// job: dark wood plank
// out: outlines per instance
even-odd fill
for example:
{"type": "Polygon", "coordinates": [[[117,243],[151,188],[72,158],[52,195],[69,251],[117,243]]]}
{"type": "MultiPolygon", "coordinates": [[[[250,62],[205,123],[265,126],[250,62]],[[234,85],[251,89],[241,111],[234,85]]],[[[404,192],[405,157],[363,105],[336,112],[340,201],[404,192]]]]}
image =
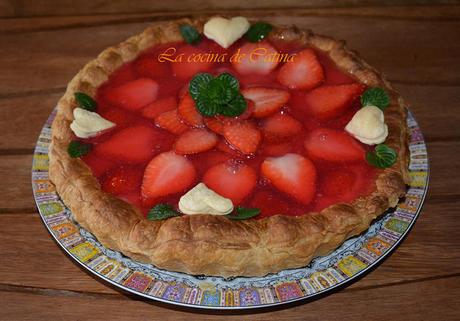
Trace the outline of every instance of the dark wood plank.
{"type": "Polygon", "coordinates": [[[0,265],[0,283],[21,286],[61,289],[77,291],[118,294],[118,293],[101,281],[84,271],[78,264],[73,262],[55,242],[49,234],[38,215],[39,214],[0,214],[0,255],[7,259],[9,263],[0,265]]]}
{"type": "Polygon", "coordinates": [[[460,277],[455,277],[422,282],[396,285],[387,287],[351,292],[340,292],[312,302],[277,311],[263,310],[257,314],[253,314],[249,311],[244,314],[218,313],[210,311],[197,314],[198,310],[175,310],[170,306],[132,300],[121,300],[117,297],[96,298],[92,296],[82,296],[69,293],[56,293],[52,291],[35,291],[21,293],[13,292],[0,292],[0,299],[3,304],[0,320],[53,320],[58,318],[64,320],[132,320],[151,320],[153,316],[158,320],[190,321],[195,320],[281,320],[303,320],[356,320],[364,318],[375,321],[384,320],[455,320],[458,316],[458,309],[451,299],[460,295],[460,277]]]}
{"type": "MultiPolygon", "coordinates": [[[[16,213],[18,214],[0,214],[0,257],[8,258],[9,264],[0,264],[0,283],[13,285],[76,291],[82,292],[115,293],[111,288],[105,286],[103,282],[88,275],[60,250],[46,230],[37,214],[16,213]]],[[[460,200],[428,198],[420,218],[400,247],[375,270],[369,273],[363,278],[349,287],[346,291],[396,283],[413,281],[436,276],[446,276],[458,272],[457,264],[460,260],[460,255],[457,244],[460,239],[459,233],[460,223],[457,219],[457,215],[460,211],[460,200]]]]}
{"type": "MultiPolygon", "coordinates": [[[[350,47],[356,50],[374,66],[384,71],[391,80],[403,83],[450,85],[459,85],[460,75],[457,71],[460,63],[456,57],[460,55],[460,21],[455,21],[381,20],[377,23],[373,18],[300,16],[277,16],[260,17],[280,24],[293,23],[302,28],[310,28],[319,33],[328,34],[348,41],[350,47]]],[[[0,97],[15,95],[46,89],[63,88],[76,72],[88,61],[109,45],[113,45],[143,30],[149,23],[128,23],[118,25],[89,27],[28,33],[0,35],[0,97]]]]}
{"type": "MultiPolygon", "coordinates": [[[[159,11],[138,13],[73,16],[38,17],[22,18],[0,18],[0,33],[14,33],[29,32],[62,28],[74,28],[133,22],[141,22],[169,18],[174,18],[194,15],[189,11],[176,10],[172,11],[159,11]]],[[[440,20],[447,20],[458,19],[460,16],[460,6],[453,5],[449,6],[442,5],[416,6],[410,6],[342,7],[282,9],[282,15],[303,16],[323,16],[328,17],[333,16],[352,17],[367,17],[375,19],[386,19],[431,20],[435,19],[440,20]]],[[[228,12],[229,15],[271,16],[280,14],[280,10],[266,9],[238,9],[228,12]]],[[[213,9],[208,11],[201,11],[196,15],[211,14],[222,14],[222,10],[213,9]]]]}
{"type": "MultiPolygon", "coordinates": [[[[24,0],[19,2],[12,0],[0,0],[0,17],[23,16],[42,16],[103,14],[126,13],[142,13],[156,11],[175,11],[182,10],[192,12],[212,10],[232,10],[245,8],[252,9],[263,9],[267,8],[274,9],[297,8],[333,7],[382,5],[381,1],[373,0],[358,0],[351,1],[343,0],[339,1],[329,0],[317,0],[305,2],[300,2],[295,0],[250,2],[242,0],[223,0],[203,1],[197,0],[187,1],[171,0],[166,2],[142,0],[133,2],[131,1],[120,1],[114,2],[106,0],[84,0],[77,3],[70,0],[58,1],[36,0],[24,0]]],[[[406,0],[404,4],[424,4],[426,1],[414,0],[406,0]]],[[[433,4],[443,4],[456,3],[455,1],[443,0],[433,1],[433,4]]],[[[401,1],[395,0],[385,1],[385,5],[399,5],[401,1]]]]}

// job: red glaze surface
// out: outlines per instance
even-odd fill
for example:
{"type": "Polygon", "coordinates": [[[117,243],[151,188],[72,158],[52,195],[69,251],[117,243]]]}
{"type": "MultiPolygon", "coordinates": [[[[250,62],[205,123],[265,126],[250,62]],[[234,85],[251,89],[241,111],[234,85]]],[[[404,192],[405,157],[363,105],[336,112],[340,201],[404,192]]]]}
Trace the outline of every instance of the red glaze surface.
{"type": "MultiPolygon", "coordinates": [[[[239,41],[226,50],[207,40],[203,40],[196,48],[179,43],[172,43],[154,47],[142,54],[134,61],[124,65],[111,75],[108,81],[97,90],[98,113],[117,124],[116,128],[97,137],[85,140],[95,145],[92,151],[82,158],[100,181],[102,188],[109,192],[115,192],[114,183],[108,184],[107,179],[114,173],[143,172],[151,159],[160,153],[174,150],[174,144],[178,136],[156,126],[154,120],[150,117],[152,102],[167,99],[179,102],[188,85],[189,74],[193,69],[190,64],[179,64],[167,61],[158,63],[158,55],[171,47],[190,55],[196,52],[226,53],[225,62],[201,63],[197,70],[205,70],[214,74],[229,72],[238,78],[242,89],[253,87],[277,88],[288,91],[291,99],[275,114],[289,115],[302,124],[301,130],[296,129],[294,137],[286,129],[286,134],[273,141],[273,137],[268,140],[262,139],[258,149],[254,155],[244,155],[225,144],[224,138],[219,135],[219,142],[214,148],[200,153],[181,156],[191,161],[196,171],[196,181],[182,192],[155,199],[150,199],[143,196],[141,190],[141,179],[130,179],[128,189],[120,186],[126,178],[111,178],[117,182],[116,189],[116,196],[140,208],[145,214],[154,205],[160,203],[169,203],[176,207],[181,196],[190,188],[202,180],[208,169],[224,162],[235,162],[250,166],[257,176],[257,182],[252,190],[241,202],[239,206],[261,208],[259,218],[279,214],[298,216],[313,211],[318,211],[337,202],[349,202],[373,190],[377,170],[366,163],[363,156],[360,160],[344,162],[331,162],[318,159],[309,158],[304,146],[305,139],[312,130],[321,127],[343,131],[344,127],[359,108],[359,99],[355,99],[340,115],[331,119],[317,119],[309,113],[305,101],[305,95],[311,90],[291,90],[278,82],[277,74],[284,63],[280,62],[268,75],[258,74],[243,75],[237,72],[229,59],[244,42],[239,41]],[[316,168],[316,191],[312,201],[308,204],[301,204],[292,197],[278,190],[266,179],[260,175],[261,164],[267,157],[283,155],[288,152],[299,154],[311,160],[316,168]],[[139,156],[152,155],[149,159],[142,162],[126,162],[126,157],[109,157],[103,153],[98,153],[98,146],[109,140],[121,130],[137,126],[152,127],[155,137],[149,140],[150,151],[139,156]],[[158,85],[155,101],[147,102],[149,95],[145,96],[146,106],[141,108],[126,109],[113,104],[112,89],[140,78],[152,78],[158,85]],[[179,72],[179,78],[173,72],[179,72]],[[148,112],[142,110],[149,107],[148,112]]],[[[330,85],[350,84],[355,82],[353,78],[340,71],[324,53],[315,52],[324,70],[324,82],[319,86],[330,85]]],[[[284,53],[296,53],[303,49],[294,44],[272,43],[271,45],[284,53]]],[[[249,121],[253,122],[263,135],[263,126],[267,118],[259,118],[249,117],[249,121]]],[[[370,147],[357,142],[367,151],[370,147]]],[[[133,144],[138,144],[136,137],[132,137],[133,144]]],[[[137,160],[144,157],[133,157],[137,160]]]]}

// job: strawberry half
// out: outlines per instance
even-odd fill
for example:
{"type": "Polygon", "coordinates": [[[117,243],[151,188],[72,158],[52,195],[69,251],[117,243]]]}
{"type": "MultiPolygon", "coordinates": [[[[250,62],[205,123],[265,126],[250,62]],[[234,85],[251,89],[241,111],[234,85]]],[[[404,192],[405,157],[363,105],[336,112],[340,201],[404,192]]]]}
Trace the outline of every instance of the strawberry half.
{"type": "Polygon", "coordinates": [[[289,92],[282,90],[269,88],[259,87],[253,87],[242,90],[241,92],[246,99],[251,100],[254,104],[254,109],[251,116],[258,118],[266,117],[276,112],[287,103],[290,97],[289,92]]]}
{"type": "Polygon", "coordinates": [[[303,204],[308,204],[313,200],[316,189],[316,170],[312,162],[308,159],[300,155],[291,153],[280,157],[269,157],[262,163],[261,170],[262,175],[269,180],[271,184],[279,190],[291,196],[303,204]]]}
{"type": "Polygon", "coordinates": [[[308,90],[318,86],[324,81],[324,71],[313,50],[311,49],[306,49],[295,55],[293,62],[286,62],[280,69],[278,75],[278,81],[285,86],[291,89],[299,89],[308,90]]]}
{"type": "Polygon", "coordinates": [[[176,135],[181,134],[188,130],[189,128],[187,125],[182,122],[177,113],[177,109],[173,109],[173,110],[168,111],[161,114],[155,118],[155,124],[159,127],[168,131],[176,135]]]}
{"type": "Polygon", "coordinates": [[[364,89],[364,86],[360,84],[347,84],[345,85],[339,85],[323,86],[315,89],[305,95],[305,100],[307,111],[314,116],[322,120],[330,119],[339,115],[349,108],[352,104],[362,93],[364,89]]]}
{"type": "Polygon", "coordinates": [[[107,101],[113,105],[129,110],[137,110],[156,100],[158,92],[159,86],[157,82],[148,78],[140,78],[108,90],[105,94],[107,101]]]}
{"type": "Polygon", "coordinates": [[[108,172],[102,179],[102,187],[104,191],[117,195],[123,194],[127,194],[135,191],[139,189],[141,185],[143,174],[143,170],[136,167],[130,166],[120,166],[108,172]]]}
{"type": "Polygon", "coordinates": [[[243,122],[228,123],[224,124],[223,134],[228,143],[232,145],[236,149],[245,154],[251,154],[255,153],[262,138],[260,131],[256,127],[252,122],[248,121],[241,121],[243,122]]]}
{"type": "Polygon", "coordinates": [[[155,153],[158,145],[161,144],[163,139],[161,133],[153,128],[141,125],[138,125],[120,130],[104,142],[100,143],[95,146],[95,152],[104,157],[130,163],[141,163],[149,160],[155,153]]]}
{"type": "Polygon", "coordinates": [[[273,57],[279,52],[266,41],[262,41],[257,43],[246,43],[241,47],[237,49],[234,55],[239,54],[240,59],[234,59],[232,62],[233,67],[242,75],[256,74],[261,75],[266,75],[270,73],[278,65],[278,61],[275,59],[270,59],[269,56],[273,57]]]}
{"type": "Polygon", "coordinates": [[[196,171],[192,163],[183,156],[175,154],[174,152],[170,151],[158,155],[150,161],[145,170],[141,189],[143,197],[150,198],[160,197],[185,191],[189,187],[192,185],[196,177],[196,171]]]}
{"type": "Polygon", "coordinates": [[[231,199],[234,205],[238,205],[248,196],[256,185],[257,177],[256,173],[250,166],[236,162],[228,161],[229,162],[222,163],[208,169],[203,178],[203,182],[211,189],[220,195],[231,199]]]}
{"type": "Polygon", "coordinates": [[[154,120],[156,117],[165,112],[175,109],[177,106],[176,99],[173,97],[166,97],[168,98],[163,98],[156,101],[148,105],[142,109],[142,115],[147,118],[154,120]]]}
{"type": "Polygon", "coordinates": [[[178,109],[178,113],[181,119],[189,125],[193,127],[203,127],[204,123],[203,122],[203,116],[200,114],[195,105],[195,102],[191,96],[188,93],[182,97],[179,103],[178,109]]]}
{"type": "Polygon", "coordinates": [[[186,45],[177,50],[176,57],[181,57],[181,61],[178,61],[172,64],[172,68],[173,72],[177,77],[181,79],[186,80],[198,73],[208,71],[212,66],[214,62],[199,61],[199,58],[206,54],[206,52],[200,49],[190,45],[186,45]]]}
{"type": "Polygon", "coordinates": [[[175,153],[182,154],[194,154],[203,152],[212,149],[219,141],[218,137],[214,133],[210,132],[205,129],[192,129],[188,131],[179,136],[174,145],[175,153]]]}
{"type": "Polygon", "coordinates": [[[365,155],[365,150],[353,137],[342,131],[339,131],[327,128],[318,128],[310,132],[304,143],[304,146],[309,156],[313,158],[336,162],[349,161],[354,161],[363,160],[365,155]]]}
{"type": "Polygon", "coordinates": [[[267,118],[262,121],[261,126],[264,134],[264,138],[269,141],[278,141],[299,134],[302,130],[302,124],[297,120],[291,116],[284,114],[277,114],[267,118]]]}

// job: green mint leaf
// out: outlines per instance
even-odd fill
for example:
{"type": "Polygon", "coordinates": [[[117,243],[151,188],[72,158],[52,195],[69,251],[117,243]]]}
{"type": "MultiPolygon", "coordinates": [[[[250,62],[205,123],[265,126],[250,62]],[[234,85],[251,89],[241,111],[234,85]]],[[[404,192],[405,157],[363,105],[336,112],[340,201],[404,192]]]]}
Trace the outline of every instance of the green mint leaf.
{"type": "Polygon", "coordinates": [[[74,158],[78,158],[85,155],[91,150],[92,146],[91,144],[82,143],[78,141],[71,141],[68,146],[67,150],[70,157],[74,158]]]}
{"type": "Polygon", "coordinates": [[[223,73],[216,77],[216,79],[222,83],[224,87],[230,88],[234,90],[239,91],[240,87],[239,86],[239,82],[234,76],[229,73],[223,73]]]}
{"type": "Polygon", "coordinates": [[[222,107],[220,113],[225,116],[230,117],[235,117],[240,115],[243,114],[247,107],[247,102],[242,94],[238,93],[239,94],[235,95],[233,99],[222,107]]]}
{"type": "Polygon", "coordinates": [[[189,88],[189,92],[191,96],[194,100],[197,100],[201,92],[206,90],[206,88],[211,80],[214,79],[212,75],[208,73],[199,73],[190,81],[189,88]]]}
{"type": "Polygon", "coordinates": [[[202,115],[210,117],[219,114],[227,116],[237,116],[242,114],[247,108],[247,102],[241,94],[239,90],[240,88],[238,80],[229,73],[223,73],[215,77],[214,77],[208,73],[199,73],[191,81],[189,87],[189,91],[196,104],[197,109],[202,115]]]}
{"type": "Polygon", "coordinates": [[[389,105],[390,101],[390,99],[388,95],[384,89],[377,87],[371,87],[373,88],[368,88],[361,96],[361,103],[363,107],[368,106],[375,106],[383,110],[389,105]]]}
{"type": "Polygon", "coordinates": [[[155,206],[148,212],[147,217],[148,220],[164,220],[171,217],[178,216],[180,215],[171,205],[167,204],[158,204],[155,206]]]}
{"type": "Polygon", "coordinates": [[[201,35],[198,31],[197,29],[190,25],[181,25],[180,27],[180,31],[182,36],[187,43],[194,45],[194,44],[198,44],[201,40],[201,35]]]}
{"type": "Polygon", "coordinates": [[[251,26],[244,36],[248,41],[253,42],[258,42],[264,39],[269,34],[273,27],[269,24],[264,22],[257,22],[251,26]]]}
{"type": "Polygon", "coordinates": [[[234,220],[243,220],[251,218],[256,216],[260,214],[260,209],[256,208],[251,208],[237,207],[236,209],[236,213],[234,213],[226,215],[227,218],[234,220]]]}
{"type": "Polygon", "coordinates": [[[95,111],[97,107],[97,103],[96,102],[93,98],[86,94],[82,92],[75,92],[74,95],[76,101],[78,106],[81,108],[94,112],[95,111]]]}
{"type": "Polygon", "coordinates": [[[396,163],[397,158],[397,154],[395,150],[391,148],[384,144],[380,144],[375,147],[375,152],[368,152],[366,155],[366,159],[368,163],[376,167],[381,168],[386,168],[391,166],[396,163]]]}
{"type": "Polygon", "coordinates": [[[196,102],[196,106],[198,110],[203,116],[210,117],[219,114],[221,106],[209,97],[206,95],[202,96],[201,95],[199,99],[194,102],[196,102]]]}

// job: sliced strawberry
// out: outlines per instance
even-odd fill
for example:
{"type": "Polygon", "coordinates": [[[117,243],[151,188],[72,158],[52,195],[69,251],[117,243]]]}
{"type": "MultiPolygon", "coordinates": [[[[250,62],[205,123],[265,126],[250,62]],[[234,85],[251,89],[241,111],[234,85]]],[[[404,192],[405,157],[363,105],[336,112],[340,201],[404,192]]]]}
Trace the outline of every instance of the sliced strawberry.
{"type": "Polygon", "coordinates": [[[127,194],[135,191],[139,189],[141,185],[143,174],[143,169],[137,167],[129,166],[120,166],[108,172],[102,179],[102,189],[107,192],[117,195],[123,194],[127,194]]]}
{"type": "Polygon", "coordinates": [[[313,50],[311,49],[306,49],[296,54],[292,62],[286,62],[280,69],[278,75],[278,81],[285,86],[291,89],[301,89],[308,90],[316,87],[324,81],[324,71],[313,50]]]}
{"type": "Polygon", "coordinates": [[[159,78],[167,76],[170,74],[169,62],[159,62],[157,56],[153,55],[148,55],[138,58],[134,63],[134,67],[137,73],[140,77],[153,78],[159,78]]]}
{"type": "Polygon", "coordinates": [[[220,195],[231,199],[235,206],[236,205],[240,204],[252,191],[256,184],[257,178],[257,174],[250,166],[235,162],[230,161],[228,162],[222,163],[210,168],[205,174],[202,181],[211,189],[220,195]]]}
{"type": "Polygon", "coordinates": [[[144,197],[151,198],[159,197],[182,192],[192,185],[196,177],[196,171],[192,163],[183,156],[175,154],[174,152],[170,151],[158,155],[150,161],[145,170],[142,185],[142,194],[144,197]]]}
{"type": "Polygon", "coordinates": [[[308,159],[300,155],[291,153],[280,157],[269,157],[262,163],[261,170],[262,175],[269,180],[274,187],[283,192],[291,196],[305,205],[310,203],[314,197],[316,189],[316,170],[312,162],[308,159]]]}
{"type": "Polygon", "coordinates": [[[181,154],[194,154],[203,152],[211,149],[217,144],[219,140],[217,136],[213,133],[204,129],[192,129],[180,135],[176,141],[174,147],[176,153],[181,154]]]}
{"type": "Polygon", "coordinates": [[[204,119],[204,123],[208,129],[209,129],[215,133],[222,135],[223,133],[223,126],[224,126],[223,122],[219,119],[215,117],[205,117],[204,119]]]}
{"type": "Polygon", "coordinates": [[[137,110],[154,101],[157,97],[159,85],[154,80],[147,78],[140,78],[111,89],[106,92],[106,99],[113,105],[129,110],[137,110]]]}
{"type": "Polygon", "coordinates": [[[273,143],[265,144],[261,149],[261,154],[268,156],[280,156],[284,155],[288,153],[292,150],[292,144],[289,142],[284,142],[280,143],[273,143]]]}
{"type": "Polygon", "coordinates": [[[322,120],[333,118],[339,115],[349,108],[356,99],[360,96],[364,89],[364,86],[359,84],[347,84],[345,85],[338,85],[324,86],[317,88],[306,94],[305,100],[307,111],[314,116],[322,120]]]}
{"type": "Polygon", "coordinates": [[[242,90],[242,93],[245,98],[254,102],[254,110],[252,114],[255,118],[260,118],[268,116],[276,112],[288,102],[290,96],[289,92],[282,90],[269,88],[259,87],[253,87],[242,90]]]}
{"type": "Polygon", "coordinates": [[[284,114],[276,114],[263,120],[261,125],[264,135],[264,139],[271,141],[276,141],[281,140],[285,138],[291,137],[298,134],[302,131],[302,124],[297,120],[291,116],[284,114]]]}
{"type": "Polygon", "coordinates": [[[179,103],[178,108],[178,113],[180,118],[189,125],[193,127],[203,127],[204,123],[203,122],[203,116],[200,114],[195,105],[195,102],[191,96],[188,93],[182,97],[179,103]]]}
{"type": "Polygon", "coordinates": [[[318,128],[310,132],[304,143],[304,146],[309,156],[313,158],[336,162],[347,161],[355,161],[364,159],[365,151],[363,147],[351,136],[344,132],[326,128],[318,128]]]}
{"type": "Polygon", "coordinates": [[[173,97],[166,97],[168,98],[163,98],[156,101],[150,104],[149,104],[142,109],[142,115],[147,118],[152,119],[154,120],[156,117],[165,112],[175,109],[177,106],[176,99],[173,97]]]}
{"type": "Polygon", "coordinates": [[[183,133],[189,129],[187,125],[182,122],[177,113],[177,109],[173,109],[173,110],[168,111],[161,114],[155,118],[155,123],[157,126],[170,132],[177,135],[183,133]]]}
{"type": "Polygon", "coordinates": [[[109,158],[130,163],[141,163],[147,161],[155,154],[158,144],[161,144],[162,136],[158,131],[153,128],[141,125],[137,125],[137,126],[125,128],[117,132],[107,140],[95,146],[95,151],[100,155],[109,158]]]}
{"type": "Polygon", "coordinates": [[[257,149],[262,137],[260,132],[252,122],[246,121],[241,122],[229,123],[224,124],[224,136],[228,143],[238,150],[244,154],[251,154],[255,153],[257,149]]]}
{"type": "Polygon", "coordinates": [[[204,58],[203,58],[206,52],[198,48],[194,47],[190,45],[185,45],[177,51],[176,57],[181,57],[181,61],[176,62],[172,64],[172,68],[173,72],[177,77],[181,79],[186,80],[198,73],[208,71],[212,66],[214,62],[206,62],[204,58]]]}
{"type": "Polygon", "coordinates": [[[272,58],[278,53],[276,49],[272,47],[267,41],[262,41],[257,43],[246,43],[241,47],[237,49],[234,55],[240,57],[240,59],[234,59],[232,62],[233,66],[240,74],[244,75],[253,74],[266,75],[270,73],[278,65],[278,61],[272,58]]]}

